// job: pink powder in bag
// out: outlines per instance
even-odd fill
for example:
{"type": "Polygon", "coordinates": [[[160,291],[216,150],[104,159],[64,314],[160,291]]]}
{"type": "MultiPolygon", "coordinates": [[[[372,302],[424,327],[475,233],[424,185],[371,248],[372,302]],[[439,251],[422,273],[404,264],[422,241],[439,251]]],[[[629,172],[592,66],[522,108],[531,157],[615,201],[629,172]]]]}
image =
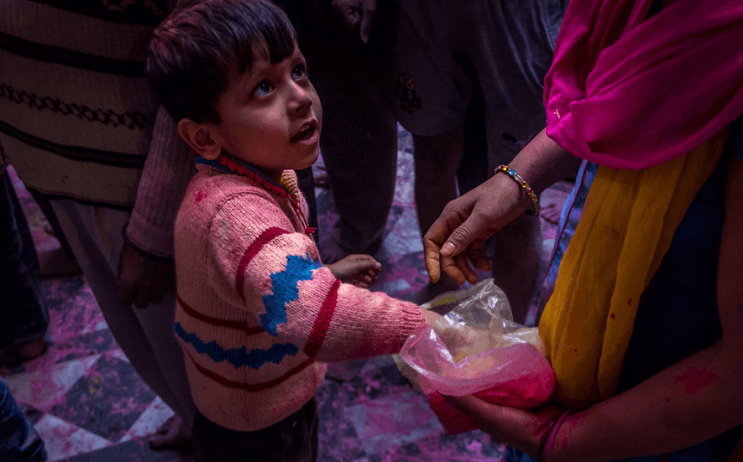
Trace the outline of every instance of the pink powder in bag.
{"type": "MultiPolygon", "coordinates": [[[[546,374],[542,377],[526,376],[508,382],[500,383],[488,389],[473,393],[473,395],[490,403],[508,406],[526,410],[534,408],[548,401],[554,388],[555,382],[554,372],[550,370],[550,374],[546,374]]],[[[455,435],[481,428],[480,422],[461,411],[457,408],[438,392],[434,392],[427,395],[429,405],[436,415],[448,435],[455,435]]]]}
{"type": "Polygon", "coordinates": [[[555,385],[555,375],[549,363],[536,347],[528,343],[518,343],[502,348],[495,348],[470,356],[459,362],[455,362],[448,350],[436,333],[429,327],[423,327],[410,337],[399,355],[416,371],[420,388],[427,396],[429,404],[450,436],[480,428],[480,423],[459,410],[441,395],[463,396],[472,394],[488,402],[528,410],[548,402],[555,385]]]}

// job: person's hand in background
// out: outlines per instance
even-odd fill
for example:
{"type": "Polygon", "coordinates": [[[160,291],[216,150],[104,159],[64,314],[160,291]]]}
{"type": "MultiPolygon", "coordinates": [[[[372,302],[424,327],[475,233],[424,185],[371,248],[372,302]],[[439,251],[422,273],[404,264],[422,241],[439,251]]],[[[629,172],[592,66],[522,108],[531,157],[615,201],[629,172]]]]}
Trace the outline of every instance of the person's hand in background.
{"type": "Polygon", "coordinates": [[[145,308],[151,303],[160,303],[166,293],[175,293],[175,270],[173,261],[155,259],[144,254],[127,242],[123,245],[120,256],[118,270],[119,298],[126,306],[134,303],[137,308],[145,308]]]}
{"type": "Polygon", "coordinates": [[[350,31],[359,26],[360,38],[363,43],[368,43],[371,31],[373,20],[376,10],[377,0],[333,0],[332,5],[335,12],[341,19],[347,31],[350,31]]]}

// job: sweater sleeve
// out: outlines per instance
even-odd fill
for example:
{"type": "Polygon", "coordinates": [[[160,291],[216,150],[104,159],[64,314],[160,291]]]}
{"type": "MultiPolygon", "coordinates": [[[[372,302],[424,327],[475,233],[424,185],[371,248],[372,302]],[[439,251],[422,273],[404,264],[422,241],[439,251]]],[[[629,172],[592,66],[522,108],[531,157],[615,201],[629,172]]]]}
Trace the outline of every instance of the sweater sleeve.
{"type": "Polygon", "coordinates": [[[178,136],[176,124],[164,108],[160,108],[157,114],[153,137],[138,188],[136,202],[126,231],[128,239],[141,250],[158,257],[172,258],[174,254],[173,238],[175,217],[189,182],[196,171],[190,156],[190,147],[178,136]]]}
{"type": "Polygon", "coordinates": [[[407,337],[426,322],[422,310],[415,304],[395,299],[381,292],[374,292],[341,282],[319,261],[319,253],[311,237],[294,231],[290,221],[271,198],[253,195],[249,200],[233,198],[224,202],[212,221],[209,232],[210,249],[207,256],[210,282],[225,299],[251,311],[264,330],[282,342],[292,343],[311,357],[324,362],[366,358],[399,352],[407,337]]]}

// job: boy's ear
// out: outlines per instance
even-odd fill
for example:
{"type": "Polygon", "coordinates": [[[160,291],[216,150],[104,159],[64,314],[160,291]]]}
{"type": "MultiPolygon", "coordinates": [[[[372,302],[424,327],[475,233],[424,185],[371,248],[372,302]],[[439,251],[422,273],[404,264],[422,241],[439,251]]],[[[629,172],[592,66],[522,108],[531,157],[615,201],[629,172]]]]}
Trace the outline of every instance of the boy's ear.
{"type": "Polygon", "coordinates": [[[181,138],[198,154],[204,158],[210,160],[217,159],[220,153],[222,148],[221,144],[213,134],[208,125],[204,124],[199,124],[187,118],[179,120],[177,126],[178,132],[181,138]]]}

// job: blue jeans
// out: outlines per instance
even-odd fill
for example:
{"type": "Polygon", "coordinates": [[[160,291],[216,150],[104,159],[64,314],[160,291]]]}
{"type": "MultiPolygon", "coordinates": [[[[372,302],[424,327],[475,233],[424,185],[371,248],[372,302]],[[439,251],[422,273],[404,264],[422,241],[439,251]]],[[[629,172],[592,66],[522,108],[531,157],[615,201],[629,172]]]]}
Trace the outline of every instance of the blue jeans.
{"type": "Polygon", "coordinates": [[[22,413],[4,381],[0,377],[0,460],[4,461],[25,462],[47,461],[47,454],[43,443],[38,434],[22,413]]]}
{"type": "Polygon", "coordinates": [[[49,314],[45,304],[41,285],[39,281],[39,264],[29,228],[17,196],[7,173],[3,171],[0,181],[0,301],[0,348],[6,347],[34,340],[44,336],[49,325],[49,314]]]}

